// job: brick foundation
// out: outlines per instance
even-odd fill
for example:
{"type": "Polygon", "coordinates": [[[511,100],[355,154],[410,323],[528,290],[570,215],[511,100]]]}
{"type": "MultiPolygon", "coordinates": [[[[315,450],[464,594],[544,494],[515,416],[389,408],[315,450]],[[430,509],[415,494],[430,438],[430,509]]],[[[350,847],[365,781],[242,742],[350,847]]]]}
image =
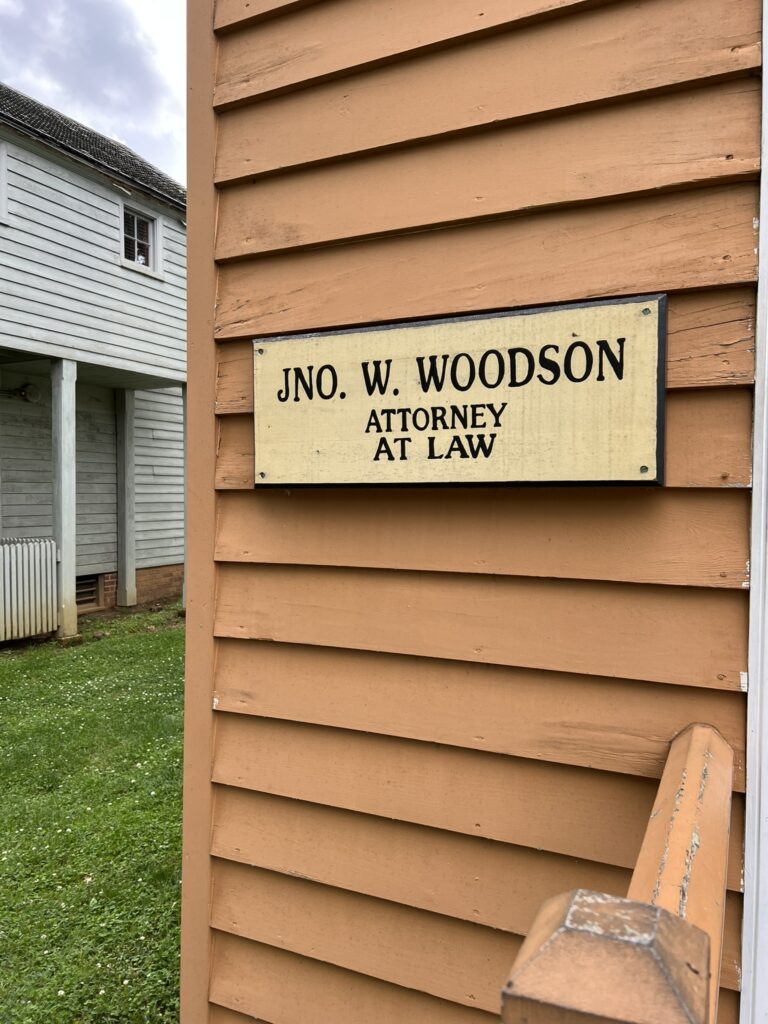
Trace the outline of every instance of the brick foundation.
{"type": "Polygon", "coordinates": [[[117,586],[117,572],[103,574],[101,582],[101,586],[102,602],[101,607],[106,608],[114,608],[116,604],[117,586]]]}
{"type": "Polygon", "coordinates": [[[138,569],[136,574],[137,592],[137,600],[139,604],[181,596],[183,584],[183,564],[176,564],[142,569],[138,569]]]}

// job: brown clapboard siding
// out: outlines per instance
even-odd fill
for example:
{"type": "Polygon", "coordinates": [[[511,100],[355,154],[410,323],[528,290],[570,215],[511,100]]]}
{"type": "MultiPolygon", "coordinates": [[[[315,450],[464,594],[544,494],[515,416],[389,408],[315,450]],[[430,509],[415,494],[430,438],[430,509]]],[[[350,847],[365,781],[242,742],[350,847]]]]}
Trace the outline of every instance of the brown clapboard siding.
{"type": "Polygon", "coordinates": [[[225,491],[217,497],[216,558],[222,561],[404,569],[738,588],[748,584],[749,530],[749,495],[744,489],[653,489],[489,488],[482,503],[471,489],[444,489],[436,506],[434,489],[382,490],[311,489],[260,491],[225,491]],[[561,504],[567,503],[572,514],[564,522],[561,504]],[[468,535],[474,538],[470,550],[464,542],[468,535]]]}
{"type": "MultiPolygon", "coordinates": [[[[666,461],[665,482],[668,487],[748,487],[751,481],[751,396],[750,392],[734,390],[696,394],[691,392],[668,396],[666,407],[666,461]]],[[[216,486],[221,489],[252,489],[254,485],[254,441],[252,416],[228,416],[220,421],[216,468],[216,486]]]]}
{"type": "Polygon", "coordinates": [[[631,870],[609,865],[389,819],[223,786],[218,786],[211,853],[220,858],[310,880],[400,904],[519,934],[527,933],[544,899],[579,887],[624,896],[630,884],[631,870]]]}
{"type": "Polygon", "coordinates": [[[211,852],[218,857],[316,881],[347,890],[521,934],[526,932],[544,898],[578,887],[620,894],[627,892],[630,874],[627,869],[448,831],[440,831],[417,824],[225,786],[217,786],[211,852]],[[348,856],[338,857],[343,848],[348,856]]]}
{"type": "MultiPolygon", "coordinates": [[[[667,486],[689,488],[748,487],[751,481],[751,445],[752,405],[751,392],[742,388],[679,391],[668,394],[666,404],[666,459],[665,482],[667,486]]],[[[220,489],[252,489],[254,485],[254,442],[253,419],[252,415],[230,415],[219,419],[219,436],[216,464],[216,486],[220,489]]]]}
{"type": "Polygon", "coordinates": [[[285,949],[460,1004],[492,1013],[497,1009],[499,991],[522,942],[521,936],[448,917],[426,913],[401,905],[234,863],[220,862],[214,866],[211,923],[216,929],[285,949]]]}
{"type": "Polygon", "coordinates": [[[439,573],[396,572],[297,567],[226,565],[219,570],[220,588],[216,627],[217,635],[396,653],[561,671],[572,671],[738,691],[745,658],[745,611],[748,597],[744,592],[603,583],[463,575],[452,580],[439,573]],[[658,651],[645,649],[653,640],[658,651]],[[412,618],[422,615],[421,627],[412,618]]]}
{"type": "Polygon", "coordinates": [[[289,566],[229,564],[219,565],[215,631],[218,636],[417,655],[454,660],[610,676],[739,691],[746,668],[748,594],[744,591],[530,578],[289,566]]]}
{"type": "Polygon", "coordinates": [[[270,1024],[261,1018],[255,1018],[250,1015],[247,1016],[220,1006],[211,1005],[208,1020],[208,1024],[270,1024]]]}
{"type": "MultiPolygon", "coordinates": [[[[212,780],[218,783],[366,813],[622,867],[633,867],[657,790],[655,780],[367,734],[220,712],[218,716],[212,780]]],[[[728,887],[737,891],[741,886],[743,801],[737,793],[734,797],[728,887]]]]}
{"type": "Polygon", "coordinates": [[[594,4],[595,0],[497,0],[447,5],[438,0],[409,0],[408,7],[396,6],[386,0],[328,0],[293,12],[290,17],[279,18],[221,35],[213,105],[220,106],[282,91],[349,72],[353,68],[366,67],[510,25],[553,14],[569,13],[594,4]]]}
{"type": "MultiPolygon", "coordinates": [[[[213,189],[197,170],[190,212],[208,232],[191,290],[208,304],[192,318],[200,378],[190,417],[209,426],[215,375],[218,428],[192,442],[193,527],[188,709],[187,822],[196,832],[185,853],[186,1007],[189,1024],[332,1022],[487,1024],[497,1019],[498,993],[518,942],[545,897],[579,886],[625,893],[670,739],[690,719],[715,723],[736,749],[735,787],[744,787],[747,564],[756,261],[757,83],[760,13],[758,0],[490,0],[490,5],[344,0],[217,0],[195,14],[199,45],[214,23],[219,38],[198,103],[195,166],[218,180],[218,271],[212,267],[213,189]],[[669,291],[666,488],[652,489],[310,490],[253,494],[252,336],[669,291]],[[213,748],[215,786],[189,811],[210,776],[206,749],[213,748]],[[215,83],[217,145],[212,144],[211,101],[215,83]],[[210,494],[215,447],[218,496],[210,494]]],[[[738,985],[744,800],[737,793],[733,808],[722,983],[738,985]]],[[[723,988],[718,1020],[737,1024],[738,995],[723,988]]]]}
{"type": "Polygon", "coordinates": [[[391,655],[225,639],[219,643],[213,696],[219,710],[284,720],[318,724],[580,766],[660,779],[671,739],[690,723],[699,718],[717,727],[734,748],[734,789],[744,790],[745,695],[674,686],[391,655]]]}
{"type": "Polygon", "coordinates": [[[214,27],[218,30],[241,27],[249,23],[253,23],[263,19],[287,13],[317,2],[319,0],[215,0],[214,9],[214,27]]]}
{"type": "Polygon", "coordinates": [[[738,993],[734,991],[721,989],[719,997],[717,1020],[717,1024],[738,1024],[739,1020],[740,1002],[738,993]]]}
{"type": "Polygon", "coordinates": [[[312,1024],[357,1024],[374,1020],[378,1024],[496,1024],[498,1016],[435,998],[418,991],[397,986],[311,959],[218,931],[215,935],[210,999],[214,1002],[245,1013],[268,1018],[279,1024],[301,1024],[310,1012],[312,1024]]]}
{"type": "Polygon", "coordinates": [[[724,177],[754,176],[759,166],[760,144],[759,121],[760,83],[755,79],[744,79],[704,88],[586,110],[461,137],[307,169],[225,189],[220,196],[216,256],[223,260],[489,217],[550,206],[584,202],[710,181],[724,177]],[[572,173],[578,160],[579,175],[572,173]]]}
{"type": "Polygon", "coordinates": [[[577,11],[575,17],[556,18],[441,50],[420,53],[417,57],[379,66],[220,113],[215,177],[222,182],[346,155],[558,111],[640,93],[740,73],[759,67],[760,9],[752,0],[629,0],[577,11]]]}
{"type": "Polygon", "coordinates": [[[669,296],[668,308],[667,358],[666,385],[668,389],[719,386],[730,384],[750,384],[754,381],[755,309],[755,294],[752,287],[697,292],[685,292],[669,296]]]}
{"type": "Polygon", "coordinates": [[[440,230],[438,243],[429,231],[221,265],[215,333],[220,339],[439,315],[582,300],[599,296],[615,296],[749,283],[756,278],[756,185],[745,183],[551,210],[440,230]]]}
{"type": "MultiPolygon", "coordinates": [[[[491,1014],[436,999],[412,989],[403,988],[266,945],[219,932],[215,937],[211,998],[216,1003],[239,1007],[243,1014],[215,1005],[211,1007],[210,1024],[268,1024],[263,1016],[253,1017],[254,1012],[267,1013],[279,1024],[305,1020],[307,1012],[307,1002],[311,998],[313,1024],[351,1024],[374,1019],[382,1024],[489,1024],[498,1020],[498,1013],[491,1014]]],[[[735,1024],[738,1001],[737,993],[721,990],[718,1024],[735,1024]]]]}
{"type": "MultiPolygon", "coordinates": [[[[214,864],[211,924],[217,929],[317,959],[458,1003],[494,1012],[498,1003],[498,994],[524,938],[508,929],[496,929],[437,913],[425,913],[397,902],[382,900],[274,872],[224,861],[214,864]]],[[[739,954],[740,895],[729,894],[725,922],[721,976],[724,988],[738,988],[739,954]]]]}
{"type": "MultiPolygon", "coordinates": [[[[632,873],[628,870],[453,833],[437,833],[419,826],[219,786],[212,852],[223,859],[264,868],[282,875],[325,883],[326,898],[335,899],[326,886],[377,898],[365,915],[378,936],[383,930],[376,918],[376,908],[404,906],[430,911],[435,923],[450,917],[523,936],[544,900],[561,892],[580,887],[624,896],[632,873]],[[339,858],[340,848],[348,855],[339,858]]],[[[255,895],[246,874],[227,880],[218,915],[214,898],[214,922],[218,927],[296,949],[302,948],[286,934],[292,922],[290,892],[258,891],[258,912],[247,909],[255,895]],[[278,914],[280,939],[276,942],[263,932],[264,916],[278,914]],[[234,928],[221,913],[228,902],[235,921],[234,928]],[[248,930],[258,920],[258,930],[248,930]]],[[[723,956],[723,982],[735,987],[739,982],[741,898],[731,891],[727,898],[723,956]]],[[[312,898],[302,901],[302,921],[328,920],[320,911],[313,912],[312,898]]],[[[371,971],[381,977],[377,965],[386,959],[373,957],[371,971]]],[[[295,933],[298,941],[311,941],[304,928],[295,933]]],[[[350,927],[356,913],[353,907],[344,919],[350,927]]],[[[403,920],[401,934],[409,934],[408,923],[403,920]]],[[[255,877],[262,880],[267,874],[260,870],[255,877]]]]}
{"type": "MultiPolygon", "coordinates": [[[[752,384],[754,377],[754,341],[755,299],[753,287],[743,287],[676,293],[668,297],[668,319],[666,383],[667,390],[727,385],[752,384]]],[[[250,339],[223,342],[217,346],[216,408],[218,415],[253,412],[253,345],[250,339]]]]}

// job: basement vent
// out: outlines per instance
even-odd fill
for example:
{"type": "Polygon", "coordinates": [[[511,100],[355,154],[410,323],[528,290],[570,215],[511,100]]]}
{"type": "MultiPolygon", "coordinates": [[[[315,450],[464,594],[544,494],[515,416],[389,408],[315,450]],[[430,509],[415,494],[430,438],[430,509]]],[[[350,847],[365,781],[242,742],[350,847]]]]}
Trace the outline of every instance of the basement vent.
{"type": "Polygon", "coordinates": [[[76,584],[76,604],[79,611],[85,611],[99,608],[101,604],[100,598],[99,575],[87,575],[77,577],[76,584]]]}

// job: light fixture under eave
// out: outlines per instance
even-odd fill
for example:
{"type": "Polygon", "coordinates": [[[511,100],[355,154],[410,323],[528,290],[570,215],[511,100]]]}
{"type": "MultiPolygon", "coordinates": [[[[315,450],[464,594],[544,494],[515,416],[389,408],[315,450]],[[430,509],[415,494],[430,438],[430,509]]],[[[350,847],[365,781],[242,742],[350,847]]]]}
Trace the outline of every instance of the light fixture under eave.
{"type": "Polygon", "coordinates": [[[16,398],[34,404],[39,404],[42,398],[42,394],[39,388],[33,384],[25,384],[13,389],[0,389],[0,397],[11,398],[16,398]]]}

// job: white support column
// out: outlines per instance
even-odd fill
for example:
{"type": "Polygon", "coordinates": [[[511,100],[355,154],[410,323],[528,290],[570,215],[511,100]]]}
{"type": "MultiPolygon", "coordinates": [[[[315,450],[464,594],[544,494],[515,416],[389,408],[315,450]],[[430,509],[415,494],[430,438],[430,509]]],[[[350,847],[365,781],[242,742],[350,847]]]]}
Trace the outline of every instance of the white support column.
{"type": "Polygon", "coordinates": [[[119,606],[134,606],[137,602],[136,579],[135,500],[135,394],[133,390],[120,389],[116,391],[117,461],[118,531],[117,602],[119,606]]]}
{"type": "Polygon", "coordinates": [[[58,571],[59,636],[65,637],[77,635],[76,576],[76,393],[77,363],[71,359],[51,360],[52,404],[52,434],[54,518],[54,534],[59,554],[58,571]]]}

